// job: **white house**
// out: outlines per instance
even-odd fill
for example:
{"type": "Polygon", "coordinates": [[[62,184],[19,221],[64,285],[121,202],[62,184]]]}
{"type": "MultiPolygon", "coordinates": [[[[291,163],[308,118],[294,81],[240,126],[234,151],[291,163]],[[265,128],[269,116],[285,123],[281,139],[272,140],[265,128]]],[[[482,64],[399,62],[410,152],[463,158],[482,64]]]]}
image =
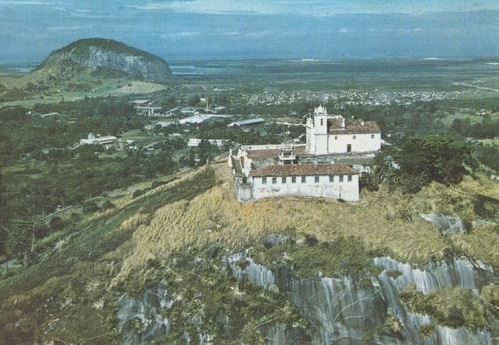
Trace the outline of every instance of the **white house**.
{"type": "Polygon", "coordinates": [[[251,118],[253,119],[249,119],[237,121],[231,123],[226,126],[228,127],[240,127],[259,124],[265,123],[265,119],[261,118],[251,118]]]}
{"type": "Polygon", "coordinates": [[[99,145],[103,146],[106,150],[116,145],[118,141],[118,138],[114,136],[101,136],[97,135],[97,136],[92,133],[90,133],[87,138],[88,139],[81,139],[80,141],[80,145],[99,145]]]}
{"type": "Polygon", "coordinates": [[[156,106],[136,106],[135,108],[140,115],[148,116],[152,117],[158,115],[159,111],[163,108],[156,106]]]}
{"type": "MultiPolygon", "coordinates": [[[[209,142],[212,145],[214,145],[218,147],[222,147],[229,141],[224,139],[209,139],[205,141],[209,142]]],[[[203,140],[203,139],[194,138],[190,138],[187,145],[189,147],[199,147],[201,144],[203,140]]]]}
{"type": "Polygon", "coordinates": [[[179,120],[179,124],[183,125],[188,124],[200,124],[208,120],[215,118],[227,118],[231,116],[227,115],[222,115],[202,114],[199,114],[185,118],[179,120]]]}
{"type": "Polygon", "coordinates": [[[341,115],[329,116],[325,107],[320,106],[314,110],[313,116],[309,117],[306,124],[307,152],[313,155],[350,154],[376,152],[381,148],[381,131],[375,121],[355,121],[347,122],[345,118],[341,115]]]}

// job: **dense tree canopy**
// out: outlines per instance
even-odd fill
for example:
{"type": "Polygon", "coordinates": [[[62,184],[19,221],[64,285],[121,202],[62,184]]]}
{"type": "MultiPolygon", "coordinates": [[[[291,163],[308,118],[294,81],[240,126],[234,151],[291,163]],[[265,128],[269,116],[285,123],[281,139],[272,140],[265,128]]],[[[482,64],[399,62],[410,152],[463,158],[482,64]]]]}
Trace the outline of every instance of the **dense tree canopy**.
{"type": "MultiPolygon", "coordinates": [[[[393,150],[392,154],[395,164],[396,172],[393,176],[392,183],[395,182],[406,192],[412,193],[418,191],[424,186],[434,181],[446,184],[452,184],[459,183],[462,179],[469,171],[473,171],[478,165],[472,156],[472,148],[469,144],[459,141],[452,137],[439,135],[433,135],[425,137],[413,137],[401,144],[398,150],[393,150]]],[[[389,167],[393,170],[393,165],[389,167]]]]}

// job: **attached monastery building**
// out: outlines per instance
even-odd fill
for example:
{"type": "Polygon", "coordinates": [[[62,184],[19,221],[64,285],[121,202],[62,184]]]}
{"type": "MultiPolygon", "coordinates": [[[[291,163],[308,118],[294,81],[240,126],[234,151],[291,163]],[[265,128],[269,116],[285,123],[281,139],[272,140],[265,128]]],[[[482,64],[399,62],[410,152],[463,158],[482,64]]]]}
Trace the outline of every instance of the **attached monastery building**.
{"type": "Polygon", "coordinates": [[[325,108],[321,106],[315,109],[314,114],[306,120],[306,144],[254,145],[241,146],[237,153],[229,155],[229,165],[232,169],[234,175],[237,195],[239,201],[248,201],[274,197],[317,197],[339,199],[347,201],[359,201],[359,177],[361,173],[369,171],[371,162],[375,154],[381,147],[381,130],[375,122],[369,121],[347,121],[343,116],[329,116],[325,108]]]}

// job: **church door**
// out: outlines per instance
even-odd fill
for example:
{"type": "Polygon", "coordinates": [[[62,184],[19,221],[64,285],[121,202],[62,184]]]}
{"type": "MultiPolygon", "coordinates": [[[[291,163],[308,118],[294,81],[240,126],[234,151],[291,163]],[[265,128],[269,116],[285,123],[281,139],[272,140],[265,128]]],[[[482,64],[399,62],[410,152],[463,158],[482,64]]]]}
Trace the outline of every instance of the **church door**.
{"type": "Polygon", "coordinates": [[[347,153],[350,153],[352,151],[352,147],[351,144],[347,144],[347,153]]]}

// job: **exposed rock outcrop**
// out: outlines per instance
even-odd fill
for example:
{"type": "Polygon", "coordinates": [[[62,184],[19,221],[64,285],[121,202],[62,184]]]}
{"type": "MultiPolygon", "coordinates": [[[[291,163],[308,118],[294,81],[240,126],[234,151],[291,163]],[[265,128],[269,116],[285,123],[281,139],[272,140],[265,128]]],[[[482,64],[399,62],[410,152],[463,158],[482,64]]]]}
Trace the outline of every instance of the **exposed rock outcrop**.
{"type": "Polygon", "coordinates": [[[108,39],[93,38],[95,39],[84,39],[76,41],[62,48],[51,53],[47,59],[39,66],[35,72],[45,72],[52,76],[74,76],[75,74],[89,72],[97,76],[116,76],[159,83],[169,83],[172,79],[172,74],[166,61],[159,57],[138,49],[129,46],[123,43],[108,39]]]}

